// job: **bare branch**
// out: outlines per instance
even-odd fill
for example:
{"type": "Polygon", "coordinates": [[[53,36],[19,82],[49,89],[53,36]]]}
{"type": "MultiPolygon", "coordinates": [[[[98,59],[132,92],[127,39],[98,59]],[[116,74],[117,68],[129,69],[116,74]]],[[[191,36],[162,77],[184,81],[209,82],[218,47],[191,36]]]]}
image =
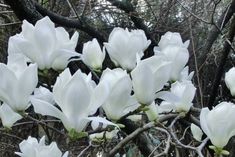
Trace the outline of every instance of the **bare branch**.
{"type": "Polygon", "coordinates": [[[216,98],[219,85],[224,72],[224,67],[229,54],[230,50],[234,48],[232,46],[231,44],[235,35],[235,17],[233,17],[230,28],[228,38],[229,39],[225,41],[223,50],[222,51],[222,56],[220,61],[219,66],[217,69],[216,75],[214,80],[213,83],[212,89],[210,94],[210,98],[208,103],[207,105],[211,110],[214,105],[215,100],[216,98]]]}
{"type": "Polygon", "coordinates": [[[200,51],[201,52],[199,56],[199,65],[201,65],[202,66],[198,69],[200,70],[204,64],[207,58],[207,54],[208,55],[213,44],[216,40],[220,33],[220,32],[226,25],[233,15],[235,11],[235,0],[233,0],[229,6],[229,7],[225,9],[225,10],[218,20],[216,24],[213,25],[209,33],[208,34],[207,38],[204,45],[200,51]],[[220,30],[218,30],[217,25],[219,28],[223,28],[220,30]]]}
{"type": "Polygon", "coordinates": [[[137,136],[143,132],[155,126],[155,123],[154,122],[150,122],[146,124],[141,128],[139,128],[137,129],[125,138],[117,145],[109,152],[109,156],[114,156],[120,149],[137,136]]]}

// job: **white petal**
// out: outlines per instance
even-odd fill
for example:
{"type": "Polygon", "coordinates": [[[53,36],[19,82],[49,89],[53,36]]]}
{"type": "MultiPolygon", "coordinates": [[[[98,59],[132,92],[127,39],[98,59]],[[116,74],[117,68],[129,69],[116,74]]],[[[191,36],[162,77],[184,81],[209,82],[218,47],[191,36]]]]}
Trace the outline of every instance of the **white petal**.
{"type": "Polygon", "coordinates": [[[69,153],[67,150],[62,157],[68,157],[69,153]]]}
{"type": "Polygon", "coordinates": [[[102,68],[102,64],[105,56],[105,53],[103,53],[97,40],[94,38],[93,40],[88,42],[84,44],[83,48],[82,61],[88,66],[89,66],[94,69],[101,68],[102,68]]]}
{"type": "Polygon", "coordinates": [[[194,139],[198,140],[196,141],[201,141],[201,140],[203,133],[201,129],[197,126],[195,124],[191,123],[191,126],[190,126],[192,134],[193,134],[194,139]]]}
{"type": "Polygon", "coordinates": [[[100,117],[90,117],[86,118],[89,119],[89,120],[97,122],[102,123],[106,125],[111,125],[117,127],[118,128],[120,127],[116,124],[111,122],[104,118],[100,117]]]}
{"type": "Polygon", "coordinates": [[[188,40],[184,42],[184,47],[187,48],[188,48],[189,44],[190,44],[190,40],[188,40]]]}
{"type": "Polygon", "coordinates": [[[58,28],[55,28],[57,40],[58,38],[62,44],[63,43],[69,42],[70,38],[69,40],[69,35],[67,31],[62,27],[57,27],[58,28]]]}
{"type": "Polygon", "coordinates": [[[41,100],[33,98],[31,98],[32,106],[33,104],[34,110],[35,112],[40,114],[45,115],[51,116],[57,118],[61,120],[66,128],[67,129],[69,130],[71,128],[70,125],[70,124],[64,114],[57,108],[53,105],[48,103],[48,102],[41,100]]]}
{"type": "Polygon", "coordinates": [[[20,51],[22,53],[29,58],[32,62],[36,62],[38,64],[39,68],[40,69],[44,69],[46,65],[44,59],[44,57],[40,53],[40,49],[35,48],[34,44],[30,43],[30,41],[25,40],[27,39],[22,38],[15,36],[17,37],[13,37],[12,40],[16,46],[20,51]]]}
{"type": "Polygon", "coordinates": [[[94,114],[99,107],[104,104],[104,103],[108,97],[110,93],[110,90],[108,85],[104,82],[100,82],[96,88],[95,89],[92,96],[91,101],[91,106],[89,106],[90,109],[88,110],[92,111],[90,113],[91,115],[94,114]]]}
{"type": "MultiPolygon", "coordinates": [[[[69,58],[74,57],[80,57],[80,54],[79,54],[74,51],[64,49],[59,49],[61,50],[57,50],[56,54],[55,52],[56,56],[50,57],[55,59],[52,61],[52,65],[51,65],[54,70],[60,70],[65,69],[70,61],[73,61],[69,58]]],[[[75,58],[72,60],[78,60],[78,58],[75,59],[75,58]]]]}
{"type": "Polygon", "coordinates": [[[166,101],[162,101],[159,107],[158,108],[159,113],[168,112],[176,111],[176,106],[172,103],[166,101]]]}
{"type": "Polygon", "coordinates": [[[66,116],[71,118],[71,120],[81,115],[82,114],[88,114],[89,110],[88,109],[91,102],[91,94],[87,84],[84,79],[80,70],[78,70],[72,77],[72,78],[68,83],[61,93],[63,95],[63,99],[61,103],[62,104],[58,104],[61,108],[63,112],[66,116]]]}
{"type": "Polygon", "coordinates": [[[186,81],[186,86],[184,92],[183,93],[183,97],[182,102],[192,102],[193,99],[195,95],[196,89],[192,83],[191,81],[187,82],[186,81]]]}
{"type": "Polygon", "coordinates": [[[11,128],[15,122],[21,119],[22,117],[21,115],[13,111],[7,104],[3,103],[3,104],[0,108],[0,116],[3,126],[6,127],[11,128]]]}
{"type": "Polygon", "coordinates": [[[22,34],[26,39],[31,40],[33,39],[33,35],[34,27],[32,24],[25,20],[23,20],[22,29],[22,34]]]}
{"type": "Polygon", "coordinates": [[[210,111],[208,108],[202,108],[202,109],[200,113],[200,124],[202,129],[205,133],[206,135],[210,137],[211,133],[211,131],[208,127],[207,117],[210,111]]]}
{"type": "Polygon", "coordinates": [[[41,146],[45,145],[45,136],[44,136],[40,139],[39,144],[41,146]]]}
{"type": "Polygon", "coordinates": [[[59,119],[61,119],[63,117],[63,113],[57,108],[54,105],[50,104],[47,102],[39,99],[31,98],[31,101],[34,108],[35,112],[43,115],[47,115],[55,117],[59,119]]]}
{"type": "Polygon", "coordinates": [[[68,68],[67,68],[61,73],[59,73],[61,74],[57,77],[56,82],[53,88],[53,92],[54,98],[57,104],[62,104],[62,92],[65,87],[72,77],[70,72],[68,68]]]}
{"type": "Polygon", "coordinates": [[[12,98],[14,87],[15,89],[15,85],[17,81],[17,79],[13,72],[10,70],[8,68],[5,64],[1,63],[0,64],[0,76],[1,74],[0,81],[0,100],[6,103],[12,107],[13,109],[15,104],[15,103],[13,98],[12,98]]]}
{"type": "Polygon", "coordinates": [[[35,89],[34,92],[33,98],[34,96],[34,98],[42,100],[47,102],[51,104],[55,104],[55,102],[53,96],[53,95],[47,88],[40,86],[40,87],[35,89]]]}
{"type": "Polygon", "coordinates": [[[229,89],[232,96],[235,96],[235,85],[234,81],[235,77],[235,67],[232,67],[229,71],[225,73],[225,82],[228,89],[229,89]]]}
{"type": "Polygon", "coordinates": [[[132,90],[131,82],[130,78],[127,76],[118,81],[113,88],[111,92],[107,101],[103,106],[104,110],[108,117],[114,120],[118,120],[120,118],[124,115],[125,115],[124,109],[127,107],[128,107],[130,98],[131,88],[132,90]]]}
{"type": "Polygon", "coordinates": [[[78,41],[79,35],[77,31],[76,30],[71,38],[71,42],[70,40],[71,44],[72,42],[71,47],[73,49],[75,49],[78,41]]]}
{"type": "Polygon", "coordinates": [[[156,98],[159,98],[166,101],[170,102],[174,103],[172,102],[176,102],[180,101],[179,97],[178,97],[174,94],[168,91],[160,91],[162,92],[158,92],[156,95],[156,98]]]}
{"type": "Polygon", "coordinates": [[[15,154],[21,155],[23,157],[27,156],[25,155],[32,157],[36,156],[36,149],[34,149],[38,146],[38,142],[36,138],[33,138],[29,136],[27,140],[23,140],[19,145],[20,149],[22,153],[15,152],[17,153],[15,154]]]}
{"type": "Polygon", "coordinates": [[[61,157],[62,155],[62,153],[59,149],[56,143],[54,142],[52,142],[49,146],[45,147],[43,148],[45,149],[39,150],[38,155],[39,156],[43,156],[47,157],[47,156],[49,157],[48,155],[50,154],[50,157],[57,157],[61,157]]]}
{"type": "Polygon", "coordinates": [[[32,93],[36,87],[37,83],[38,83],[37,66],[36,64],[31,64],[24,72],[21,76],[17,82],[17,86],[15,88],[14,93],[15,91],[14,96],[17,101],[17,106],[15,106],[15,109],[18,110],[24,110],[28,107],[29,97],[32,93]]]}
{"type": "Polygon", "coordinates": [[[170,75],[171,68],[171,64],[168,62],[163,63],[157,70],[156,70],[154,74],[155,86],[155,91],[158,91],[162,89],[169,79],[170,75]]]}
{"type": "Polygon", "coordinates": [[[156,93],[154,86],[155,85],[154,80],[155,82],[153,72],[151,71],[149,67],[143,64],[144,65],[139,65],[131,72],[132,80],[133,85],[134,93],[138,101],[143,104],[151,104],[153,101],[155,97],[155,91],[156,93]]]}
{"type": "Polygon", "coordinates": [[[47,61],[45,62],[49,62],[49,58],[48,57],[52,52],[54,48],[56,40],[56,35],[54,23],[48,18],[50,17],[46,17],[38,21],[35,25],[35,29],[34,33],[35,41],[36,39],[38,49],[42,51],[40,53],[44,56],[43,58],[47,61]]]}

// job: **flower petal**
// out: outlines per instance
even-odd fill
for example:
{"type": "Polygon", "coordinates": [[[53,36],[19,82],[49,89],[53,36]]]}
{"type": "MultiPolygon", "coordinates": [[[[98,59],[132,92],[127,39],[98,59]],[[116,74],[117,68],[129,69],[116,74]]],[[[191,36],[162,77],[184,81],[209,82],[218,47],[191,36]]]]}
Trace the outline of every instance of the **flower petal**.
{"type": "Polygon", "coordinates": [[[29,97],[32,93],[36,87],[37,83],[38,83],[37,66],[36,64],[32,64],[30,65],[29,66],[21,75],[21,76],[17,82],[17,84],[14,91],[14,96],[17,101],[17,103],[15,107],[15,109],[21,111],[19,110],[24,110],[28,107],[29,97]]]}
{"type": "Polygon", "coordinates": [[[153,82],[155,82],[153,73],[150,68],[146,65],[142,64],[143,65],[138,65],[131,73],[132,78],[132,82],[134,91],[134,96],[135,94],[136,98],[140,103],[145,104],[151,104],[153,101],[155,97],[155,92],[156,92],[154,87],[155,83],[153,82]]]}
{"type": "Polygon", "coordinates": [[[7,104],[3,103],[3,104],[0,108],[0,116],[3,126],[6,127],[11,128],[15,122],[21,119],[22,118],[24,118],[21,115],[13,111],[7,104]]]}
{"type": "Polygon", "coordinates": [[[17,79],[13,72],[10,70],[8,68],[5,64],[1,63],[0,64],[0,75],[1,73],[0,82],[0,100],[8,104],[13,108],[14,108],[14,103],[15,105],[14,99],[12,97],[14,88],[17,81],[17,79]]]}
{"type": "Polygon", "coordinates": [[[112,89],[108,98],[108,99],[102,107],[104,108],[105,112],[110,119],[117,120],[123,116],[124,115],[125,115],[124,109],[129,106],[129,102],[131,98],[130,96],[132,88],[131,83],[129,76],[125,76],[127,77],[124,77],[117,82],[112,89]]]}
{"type": "Polygon", "coordinates": [[[89,106],[90,110],[89,108],[90,112],[91,110],[90,115],[94,114],[101,105],[103,105],[104,101],[105,102],[108,97],[110,93],[110,90],[108,85],[104,82],[100,82],[94,90],[91,100],[91,106],[89,106]]]}
{"type": "Polygon", "coordinates": [[[52,52],[55,46],[56,39],[56,35],[54,23],[48,18],[50,17],[46,17],[38,21],[37,22],[35,25],[34,36],[37,44],[36,45],[41,52],[40,53],[44,56],[43,58],[47,61],[45,61],[46,63],[50,62],[48,57],[52,52]]]}
{"type": "Polygon", "coordinates": [[[101,123],[107,125],[111,125],[116,127],[119,128],[119,126],[118,125],[114,123],[109,121],[106,119],[102,117],[88,117],[86,118],[92,121],[101,123]]]}
{"type": "Polygon", "coordinates": [[[40,114],[45,115],[51,116],[59,119],[63,122],[64,125],[67,129],[70,128],[70,124],[64,114],[57,108],[53,105],[48,103],[48,102],[41,100],[33,98],[31,98],[31,102],[34,108],[34,110],[35,112],[40,114]]]}
{"type": "Polygon", "coordinates": [[[194,139],[198,140],[196,141],[201,141],[203,133],[201,129],[197,126],[195,124],[191,123],[191,126],[190,126],[192,134],[193,134],[194,139]]]}
{"type": "Polygon", "coordinates": [[[88,114],[89,110],[88,109],[91,102],[91,94],[87,84],[84,79],[80,70],[78,70],[73,76],[61,93],[63,95],[63,99],[61,104],[58,104],[61,108],[64,114],[71,120],[84,114],[88,114]]]}
{"type": "Polygon", "coordinates": [[[57,55],[53,57],[51,55],[51,59],[52,58],[56,57],[55,58],[52,63],[52,65],[51,65],[54,70],[58,70],[65,69],[70,61],[73,61],[69,58],[76,57],[78,58],[75,59],[75,58],[72,60],[77,60],[79,59],[78,57],[80,57],[80,54],[75,52],[75,51],[68,50],[64,49],[59,49],[61,50],[57,50],[57,52],[52,55],[56,55],[55,54],[57,55]]]}

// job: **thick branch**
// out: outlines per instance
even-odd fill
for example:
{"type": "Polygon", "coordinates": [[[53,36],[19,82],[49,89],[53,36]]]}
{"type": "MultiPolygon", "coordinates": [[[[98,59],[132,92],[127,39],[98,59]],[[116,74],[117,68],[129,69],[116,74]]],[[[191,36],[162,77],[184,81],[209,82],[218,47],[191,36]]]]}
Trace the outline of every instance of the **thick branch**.
{"type": "Polygon", "coordinates": [[[101,43],[102,42],[106,41],[104,36],[98,31],[93,27],[87,24],[87,20],[86,18],[82,18],[78,20],[73,20],[62,16],[52,12],[44,8],[40,5],[38,3],[34,2],[31,0],[5,0],[6,3],[11,6],[12,9],[16,15],[20,20],[24,20],[25,19],[31,23],[35,24],[37,22],[36,21],[40,20],[43,16],[49,16],[53,22],[59,25],[66,27],[75,28],[80,29],[80,30],[85,32],[89,35],[93,37],[98,39],[101,43]]]}
{"type": "Polygon", "coordinates": [[[40,5],[36,3],[35,2],[35,6],[38,12],[39,12],[44,16],[49,16],[52,21],[62,26],[72,28],[76,28],[81,30],[85,32],[89,35],[96,38],[101,42],[102,42],[106,41],[105,37],[97,30],[93,27],[92,27],[86,23],[87,19],[84,17],[81,18],[77,20],[70,19],[62,16],[50,11],[45,8],[44,8],[40,5]]]}
{"type": "Polygon", "coordinates": [[[218,88],[220,84],[220,82],[224,72],[224,67],[226,63],[226,61],[228,57],[232,45],[231,44],[235,35],[235,17],[233,17],[229,32],[228,39],[226,39],[222,53],[222,56],[220,61],[219,66],[217,69],[216,75],[214,80],[212,90],[210,94],[210,97],[209,102],[207,106],[208,106],[211,110],[214,105],[215,100],[217,95],[218,88]]]}
{"type": "MultiPolygon", "coordinates": [[[[122,130],[124,131],[129,135],[125,138],[116,146],[110,151],[108,156],[113,156],[126,144],[132,140],[134,140],[142,154],[145,156],[152,156],[153,154],[154,146],[151,141],[148,137],[144,131],[145,131],[153,127],[154,127],[154,123],[152,122],[149,123],[140,128],[134,123],[130,120],[126,119],[123,119],[119,122],[125,125],[125,128],[122,130]]],[[[178,115],[176,114],[168,114],[170,115],[166,115],[159,118],[158,122],[160,123],[165,121],[176,117],[178,115]]]]}
{"type": "Polygon", "coordinates": [[[119,150],[120,149],[124,146],[129,142],[135,138],[143,132],[155,126],[154,122],[149,122],[151,123],[148,123],[141,128],[136,129],[136,130],[129,135],[124,139],[116,146],[109,152],[109,155],[110,157],[115,155],[119,150]]]}
{"type": "Polygon", "coordinates": [[[29,21],[34,24],[40,19],[42,18],[42,16],[36,9],[33,2],[30,0],[5,0],[5,2],[9,5],[16,15],[21,21],[25,19],[29,21]]]}
{"type": "Polygon", "coordinates": [[[202,52],[199,55],[199,65],[201,65],[205,62],[213,44],[219,36],[220,32],[226,25],[231,18],[232,16],[235,12],[235,0],[233,0],[229,8],[226,8],[223,13],[220,17],[215,25],[213,25],[209,33],[208,34],[207,38],[203,47],[200,52],[202,52]],[[218,28],[218,27],[222,29],[220,30],[218,28]]]}

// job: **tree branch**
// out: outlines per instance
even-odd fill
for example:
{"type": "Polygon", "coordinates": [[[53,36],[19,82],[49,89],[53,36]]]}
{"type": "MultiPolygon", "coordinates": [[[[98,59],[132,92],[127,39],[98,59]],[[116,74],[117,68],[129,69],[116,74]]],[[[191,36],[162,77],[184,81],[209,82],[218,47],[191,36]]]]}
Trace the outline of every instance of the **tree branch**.
{"type": "Polygon", "coordinates": [[[15,14],[21,21],[25,19],[34,24],[40,19],[42,18],[42,16],[36,9],[33,2],[31,1],[33,0],[4,0],[11,8],[14,12],[15,14]]]}
{"type": "Polygon", "coordinates": [[[44,16],[49,16],[53,22],[61,26],[66,27],[75,28],[80,29],[80,30],[85,32],[89,35],[93,37],[98,39],[101,43],[102,42],[106,41],[106,39],[104,35],[103,35],[97,30],[93,27],[87,24],[87,18],[84,17],[79,19],[80,20],[73,20],[62,16],[48,10],[44,8],[40,5],[38,3],[34,2],[31,0],[5,0],[5,1],[12,9],[16,15],[20,20],[24,20],[25,19],[31,23],[33,23],[34,24],[44,16]]]}
{"type": "Polygon", "coordinates": [[[118,151],[130,141],[134,139],[137,136],[143,132],[155,126],[155,123],[154,122],[150,122],[146,124],[142,127],[137,129],[133,132],[130,134],[125,138],[116,146],[109,152],[109,156],[111,157],[115,155],[118,151]]]}
{"type": "Polygon", "coordinates": [[[104,42],[106,41],[106,37],[103,35],[97,30],[89,25],[88,25],[86,21],[89,20],[85,17],[81,17],[80,19],[76,20],[70,19],[57,14],[48,10],[37,3],[35,3],[35,6],[38,12],[39,12],[44,16],[49,16],[52,21],[62,26],[72,28],[76,28],[81,30],[85,32],[92,37],[97,38],[100,42],[104,42]]]}
{"type": "Polygon", "coordinates": [[[214,42],[215,42],[221,31],[226,25],[232,17],[235,12],[235,0],[234,0],[230,3],[232,4],[228,6],[229,7],[225,9],[223,13],[218,20],[216,24],[214,24],[209,32],[206,40],[204,45],[201,50],[198,59],[200,67],[199,70],[203,68],[202,67],[206,60],[212,46],[214,42]],[[220,29],[217,28],[219,27],[220,29]]]}
{"type": "Polygon", "coordinates": [[[207,105],[211,110],[214,105],[215,100],[217,95],[218,88],[220,84],[220,82],[224,72],[224,67],[230,51],[232,46],[231,44],[235,35],[235,17],[233,17],[230,28],[229,32],[228,39],[226,39],[222,53],[222,56],[220,61],[219,66],[217,69],[216,75],[214,80],[213,83],[212,89],[210,94],[210,98],[208,103],[207,105]]]}

